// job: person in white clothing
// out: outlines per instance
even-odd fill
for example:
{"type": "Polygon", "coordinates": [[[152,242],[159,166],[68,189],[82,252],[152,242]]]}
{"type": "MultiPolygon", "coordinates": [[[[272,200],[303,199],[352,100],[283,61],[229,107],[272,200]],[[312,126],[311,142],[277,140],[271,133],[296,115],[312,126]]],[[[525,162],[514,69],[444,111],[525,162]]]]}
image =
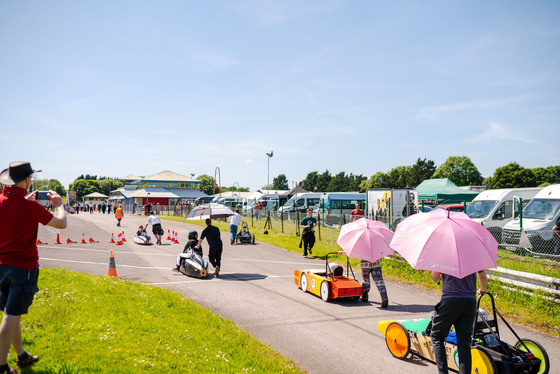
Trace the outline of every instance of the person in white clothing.
{"type": "Polygon", "coordinates": [[[162,244],[161,239],[164,232],[161,226],[161,220],[156,216],[154,211],[151,211],[146,223],[145,228],[146,229],[149,223],[150,224],[152,225],[152,231],[157,241],[156,243],[160,245],[162,244]]]}
{"type": "Polygon", "coordinates": [[[232,246],[235,242],[235,239],[237,234],[238,226],[239,226],[241,222],[243,222],[241,215],[239,214],[239,210],[238,207],[235,211],[234,215],[233,215],[229,217],[230,223],[230,233],[231,235],[230,238],[232,246]]]}

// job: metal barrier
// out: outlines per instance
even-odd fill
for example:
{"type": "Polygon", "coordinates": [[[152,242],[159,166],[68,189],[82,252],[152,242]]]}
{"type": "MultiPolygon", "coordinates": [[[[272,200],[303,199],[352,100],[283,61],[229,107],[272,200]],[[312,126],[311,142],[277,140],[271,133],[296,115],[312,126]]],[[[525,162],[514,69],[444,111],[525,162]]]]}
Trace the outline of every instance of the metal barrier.
{"type": "MultiPolygon", "coordinates": [[[[500,267],[493,269],[488,269],[486,270],[488,277],[501,283],[501,287],[509,290],[518,291],[528,294],[534,294],[534,291],[539,291],[543,293],[542,297],[546,299],[560,304],[560,279],[536,274],[512,270],[500,267]]],[[[394,254],[385,258],[395,261],[407,263],[405,259],[397,253],[394,254]]]]}

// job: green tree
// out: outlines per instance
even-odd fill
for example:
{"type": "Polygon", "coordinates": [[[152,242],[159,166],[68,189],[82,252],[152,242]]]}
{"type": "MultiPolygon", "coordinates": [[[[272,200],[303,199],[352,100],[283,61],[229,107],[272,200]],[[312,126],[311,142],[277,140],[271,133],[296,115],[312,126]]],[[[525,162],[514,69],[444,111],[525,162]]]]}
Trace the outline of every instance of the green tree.
{"type": "MultiPolygon", "coordinates": [[[[214,183],[214,178],[208,175],[204,174],[197,176],[197,180],[201,181],[199,189],[208,195],[213,195],[214,183]]],[[[218,193],[217,189],[215,193],[218,193]]],[[[216,189],[218,188],[216,185],[216,189]]]]}
{"type": "Polygon", "coordinates": [[[321,192],[330,192],[328,189],[332,177],[329,171],[327,169],[325,172],[319,175],[318,176],[316,185],[312,187],[309,191],[315,192],[315,187],[316,187],[316,191],[321,192]]]}
{"type": "Polygon", "coordinates": [[[491,183],[488,187],[493,189],[500,188],[509,188],[532,187],[537,186],[534,172],[530,169],[523,168],[517,163],[514,162],[497,169],[491,179],[491,183]]]}
{"type": "Polygon", "coordinates": [[[550,184],[556,184],[560,183],[560,166],[550,166],[545,168],[541,167],[536,168],[532,169],[535,176],[535,182],[537,186],[542,186],[550,184]]]}
{"type": "Polygon", "coordinates": [[[303,182],[303,188],[308,191],[313,191],[314,186],[317,186],[318,180],[319,175],[317,171],[313,171],[309,173],[308,173],[306,177],[303,182]]]}
{"type": "Polygon", "coordinates": [[[430,160],[422,159],[418,158],[415,164],[411,166],[408,184],[412,187],[416,187],[426,179],[430,179],[435,172],[436,168],[434,161],[430,160]]]}
{"type": "Polygon", "coordinates": [[[386,173],[381,172],[377,172],[377,173],[367,180],[362,182],[360,185],[360,190],[365,191],[372,189],[381,189],[388,188],[387,183],[388,185],[388,177],[386,173]]]}
{"type": "Polygon", "coordinates": [[[339,173],[331,177],[328,185],[326,190],[322,190],[320,191],[331,192],[339,192],[346,191],[347,185],[347,178],[344,171],[339,173]]]}
{"type": "Polygon", "coordinates": [[[275,178],[273,180],[272,189],[277,190],[287,190],[289,189],[289,185],[288,180],[285,174],[280,174],[275,178]]]}
{"type": "Polygon", "coordinates": [[[483,179],[479,171],[469,158],[465,156],[450,156],[444,163],[437,168],[433,175],[433,178],[448,178],[458,186],[477,185],[481,185],[483,179]]]}
{"type": "Polygon", "coordinates": [[[398,188],[411,187],[410,182],[411,178],[411,174],[412,166],[397,166],[390,171],[387,175],[387,180],[388,188],[398,188]]]}
{"type": "Polygon", "coordinates": [[[77,199],[81,200],[83,196],[95,192],[101,193],[101,186],[97,180],[76,179],[69,187],[69,191],[75,191],[77,199]]]}
{"type": "Polygon", "coordinates": [[[60,196],[64,196],[66,195],[66,191],[62,184],[56,179],[49,179],[48,182],[48,188],[49,190],[53,190],[59,194],[60,196]]]}
{"type": "Polygon", "coordinates": [[[101,193],[102,193],[108,196],[108,194],[109,196],[111,191],[115,190],[124,186],[124,184],[122,181],[114,179],[103,177],[98,180],[99,183],[101,187],[101,193]]]}
{"type": "Polygon", "coordinates": [[[60,182],[56,179],[37,179],[32,182],[30,189],[31,191],[38,190],[42,191],[53,190],[61,196],[66,196],[66,191],[60,182]]]}

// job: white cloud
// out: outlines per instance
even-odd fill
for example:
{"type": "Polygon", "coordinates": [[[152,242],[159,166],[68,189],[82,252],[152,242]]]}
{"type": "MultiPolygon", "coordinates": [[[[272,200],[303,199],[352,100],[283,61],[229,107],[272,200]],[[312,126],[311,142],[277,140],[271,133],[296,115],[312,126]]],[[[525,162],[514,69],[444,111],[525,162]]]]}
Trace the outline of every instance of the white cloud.
{"type": "Polygon", "coordinates": [[[519,142],[532,144],[537,142],[536,140],[532,139],[519,130],[496,123],[491,123],[489,127],[484,132],[469,139],[465,140],[466,143],[487,143],[493,140],[506,140],[515,141],[519,142]]]}
{"type": "Polygon", "coordinates": [[[523,97],[514,97],[501,99],[477,101],[472,101],[447,105],[426,107],[421,109],[415,117],[421,119],[434,120],[446,113],[453,112],[477,109],[488,108],[500,106],[513,103],[518,103],[526,98],[522,96],[523,97]]]}

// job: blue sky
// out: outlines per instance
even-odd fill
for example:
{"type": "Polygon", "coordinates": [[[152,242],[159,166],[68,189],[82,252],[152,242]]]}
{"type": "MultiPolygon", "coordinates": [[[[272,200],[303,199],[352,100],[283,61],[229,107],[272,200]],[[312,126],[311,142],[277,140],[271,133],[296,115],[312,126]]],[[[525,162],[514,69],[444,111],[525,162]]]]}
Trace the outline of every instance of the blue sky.
{"type": "Polygon", "coordinates": [[[450,156],[468,156],[485,177],[512,161],[529,168],[560,165],[560,1],[331,1],[327,0],[83,1],[27,1],[5,0],[0,2],[0,79],[1,169],[13,160],[29,160],[35,168],[43,169],[42,178],[57,178],[66,186],[82,173],[111,176],[148,175],[167,170],[187,175],[214,174],[219,166],[221,185],[239,184],[254,191],[267,183],[267,152],[275,151],[270,161],[270,181],[283,172],[291,183],[302,180],[310,171],[371,175],[426,158],[440,165],[450,156]]]}

